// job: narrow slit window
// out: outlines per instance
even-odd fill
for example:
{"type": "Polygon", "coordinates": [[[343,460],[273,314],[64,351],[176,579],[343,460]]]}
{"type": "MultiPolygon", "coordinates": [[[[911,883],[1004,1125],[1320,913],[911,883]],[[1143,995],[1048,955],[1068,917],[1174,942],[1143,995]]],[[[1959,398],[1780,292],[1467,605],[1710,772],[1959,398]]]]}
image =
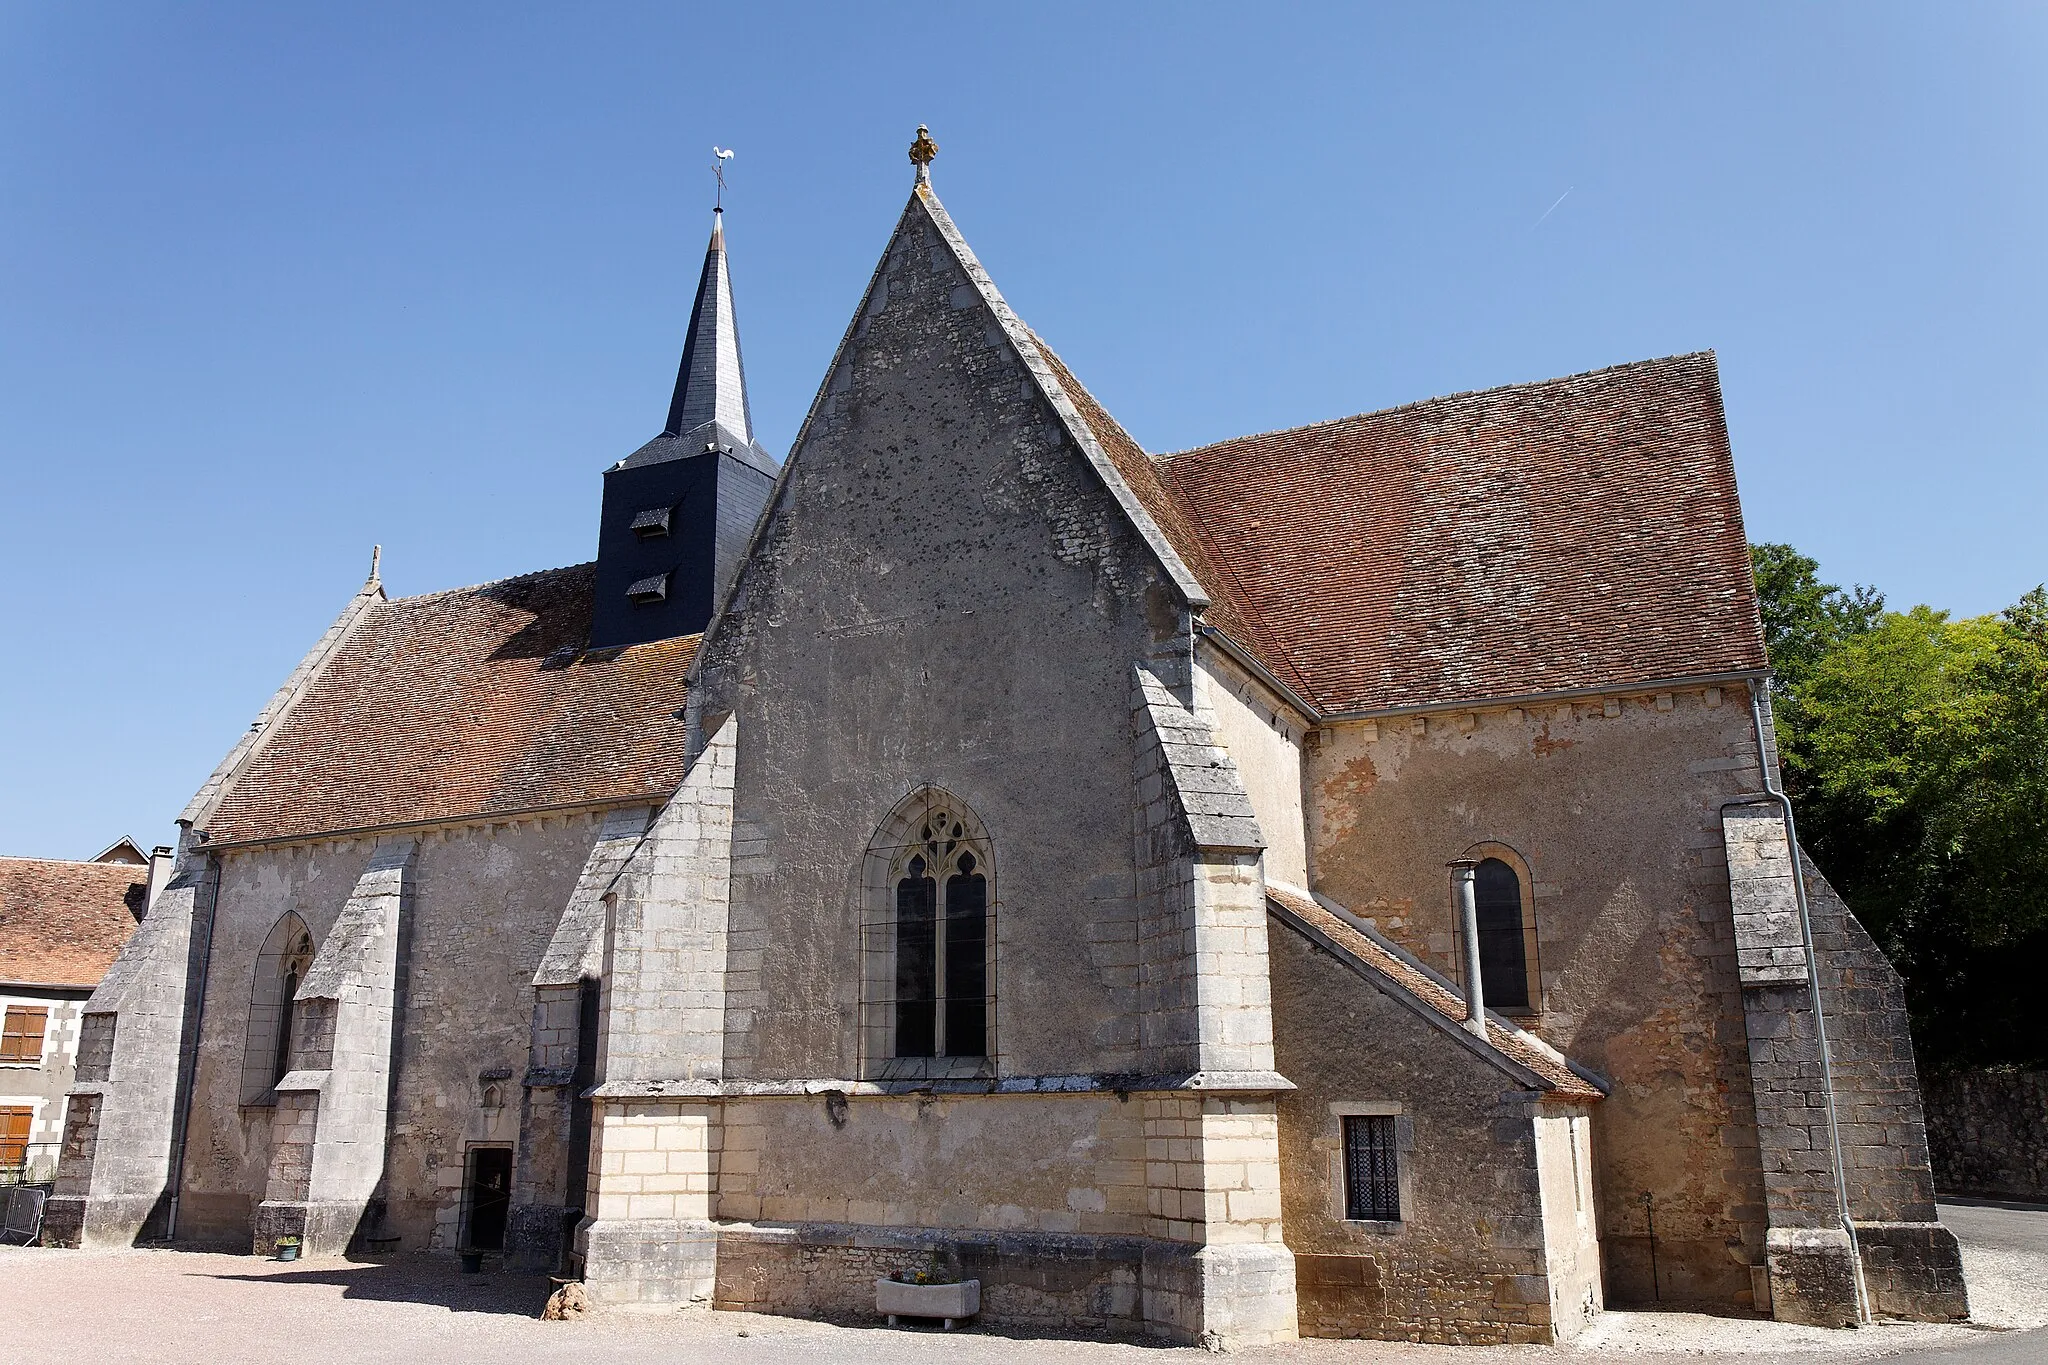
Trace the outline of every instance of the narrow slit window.
{"type": "Polygon", "coordinates": [[[946,1051],[949,1056],[985,1056],[986,984],[986,878],[977,871],[973,854],[964,853],[957,862],[958,871],[946,882],[945,959],[945,1025],[946,1051]]]}
{"type": "Polygon", "coordinates": [[[1399,1221],[1401,1216],[1395,1117],[1368,1115],[1342,1118],[1345,1186],[1345,1217],[1351,1221],[1399,1221]]]}
{"type": "Polygon", "coordinates": [[[1474,872],[1474,886],[1482,983],[1485,1001],[1489,1008],[1528,1009],[1530,1000],[1525,941],[1525,916],[1520,878],[1513,867],[1499,858],[1481,860],[1474,872]]]}

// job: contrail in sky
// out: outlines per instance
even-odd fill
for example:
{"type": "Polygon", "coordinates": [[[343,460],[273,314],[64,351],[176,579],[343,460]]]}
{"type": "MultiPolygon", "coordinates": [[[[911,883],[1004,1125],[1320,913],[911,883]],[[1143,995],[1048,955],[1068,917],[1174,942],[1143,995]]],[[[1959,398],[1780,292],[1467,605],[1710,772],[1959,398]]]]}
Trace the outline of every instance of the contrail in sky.
{"type": "Polygon", "coordinates": [[[1540,226],[1569,195],[1575,187],[1568,187],[1537,221],[1532,227],[1540,226]]]}

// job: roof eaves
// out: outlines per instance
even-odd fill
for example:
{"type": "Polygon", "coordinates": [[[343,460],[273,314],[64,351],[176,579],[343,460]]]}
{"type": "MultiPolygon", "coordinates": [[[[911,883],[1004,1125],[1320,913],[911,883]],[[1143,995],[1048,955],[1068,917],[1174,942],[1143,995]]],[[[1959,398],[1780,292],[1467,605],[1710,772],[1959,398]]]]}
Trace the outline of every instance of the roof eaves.
{"type": "Polygon", "coordinates": [[[1414,995],[1403,985],[1373,968],[1279,898],[1267,896],[1267,914],[1326,952],[1354,973],[1475,1056],[1480,1057],[1530,1090],[1550,1090],[1551,1083],[1532,1069],[1512,1059],[1489,1044],[1480,1042],[1475,1036],[1414,995]]]}
{"type": "Polygon", "coordinates": [[[307,694],[316,678],[374,606],[387,601],[381,581],[374,576],[367,581],[294,670],[176,819],[179,823],[195,829],[216,810],[231,789],[236,776],[264,747],[297,702],[307,694]]]}

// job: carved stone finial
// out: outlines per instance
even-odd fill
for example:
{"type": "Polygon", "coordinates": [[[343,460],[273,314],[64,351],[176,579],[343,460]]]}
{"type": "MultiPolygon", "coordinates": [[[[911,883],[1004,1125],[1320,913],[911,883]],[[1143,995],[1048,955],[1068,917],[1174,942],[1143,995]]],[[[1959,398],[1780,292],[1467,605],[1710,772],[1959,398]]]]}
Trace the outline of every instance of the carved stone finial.
{"type": "Polygon", "coordinates": [[[916,138],[909,150],[909,157],[916,167],[917,183],[922,184],[929,182],[929,165],[938,153],[938,145],[930,138],[928,127],[919,124],[916,138]]]}

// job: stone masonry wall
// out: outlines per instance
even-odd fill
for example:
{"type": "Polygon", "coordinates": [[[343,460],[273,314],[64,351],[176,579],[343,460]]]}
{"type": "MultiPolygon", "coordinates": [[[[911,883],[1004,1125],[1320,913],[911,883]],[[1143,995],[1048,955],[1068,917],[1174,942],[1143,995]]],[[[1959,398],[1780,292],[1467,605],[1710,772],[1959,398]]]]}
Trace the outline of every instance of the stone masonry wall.
{"type": "Polygon", "coordinates": [[[1926,1119],[1936,1185],[1943,1194],[2048,1203],[2048,1070],[1988,1069],[1938,1073],[1925,1077],[1926,1119]]]}
{"type": "MultiPolygon", "coordinates": [[[[604,817],[598,812],[446,828],[425,833],[416,858],[403,1012],[389,1130],[391,1145],[380,1191],[381,1230],[405,1250],[453,1248],[459,1236],[464,1172],[470,1146],[516,1146],[519,1120],[518,1082],[532,1037],[532,979],[604,817]],[[485,1104],[495,1086],[496,1108],[485,1104]]],[[[327,936],[373,848],[367,839],[230,852],[225,855],[185,1173],[179,1238],[201,1244],[248,1247],[256,1203],[263,1198],[271,1151],[271,1105],[239,1103],[256,955],[274,923],[289,910],[307,922],[316,946],[327,936]]]]}
{"type": "Polygon", "coordinates": [[[1296,1257],[1301,1335],[1473,1344],[1551,1341],[1553,1329],[1545,1253],[1543,1203],[1534,1128],[1535,1097],[1459,1040],[1432,1027],[1284,925],[1270,930],[1278,1065],[1299,1088],[1279,1099],[1282,1194],[1288,1243],[1296,1257]],[[1339,1105],[1366,1103],[1399,1114],[1401,1221],[1395,1224],[1348,1221],[1344,1216],[1339,1105]]]}
{"type": "Polygon", "coordinates": [[[1130,850],[1134,741],[1128,705],[1132,664],[1147,663],[1186,700],[1191,645],[1187,613],[1156,559],[1052,408],[921,200],[908,208],[785,472],[754,558],[743,568],[733,610],[702,646],[694,704],[707,716],[739,715],[726,1068],[728,1079],[846,1079],[860,1075],[862,856],[873,833],[904,796],[929,782],[963,800],[984,822],[1000,873],[993,1069],[1020,1076],[1142,1071],[1132,966],[1138,905],[1130,850]]]}
{"type": "Polygon", "coordinates": [[[1746,698],[1731,687],[1341,724],[1323,730],[1309,760],[1312,883],[1454,980],[1460,978],[1448,862],[1483,842],[1507,845],[1531,870],[1542,1011],[1528,1026],[1615,1087],[1594,1115],[1600,1231],[1610,1303],[1692,1302],[1737,1312],[1753,1307],[1750,1267],[1763,1264],[1766,1221],[1720,819],[1721,803],[1762,786],[1746,698]],[[1645,1192],[1655,1227],[1657,1278],[1653,1285],[1645,1192]]]}

